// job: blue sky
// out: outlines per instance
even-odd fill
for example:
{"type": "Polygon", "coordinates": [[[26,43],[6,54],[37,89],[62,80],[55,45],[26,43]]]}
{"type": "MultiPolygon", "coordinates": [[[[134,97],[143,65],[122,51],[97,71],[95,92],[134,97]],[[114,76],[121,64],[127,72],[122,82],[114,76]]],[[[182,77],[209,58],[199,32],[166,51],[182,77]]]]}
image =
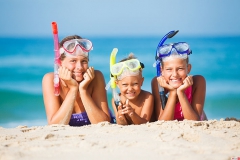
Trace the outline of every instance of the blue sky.
{"type": "Polygon", "coordinates": [[[161,35],[171,30],[180,30],[182,35],[240,35],[240,0],[152,0],[0,0],[0,37],[11,36],[51,36],[51,22],[54,21],[58,22],[59,34],[63,35],[76,34],[86,36],[122,36],[161,35]]]}

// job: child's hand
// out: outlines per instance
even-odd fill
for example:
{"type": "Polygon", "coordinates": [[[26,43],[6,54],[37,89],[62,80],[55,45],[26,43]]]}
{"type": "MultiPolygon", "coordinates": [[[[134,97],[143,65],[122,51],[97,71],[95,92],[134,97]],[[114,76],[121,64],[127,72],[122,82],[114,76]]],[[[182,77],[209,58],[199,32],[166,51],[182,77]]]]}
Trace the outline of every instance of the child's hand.
{"type": "Polygon", "coordinates": [[[127,104],[125,104],[123,109],[122,112],[123,114],[127,114],[131,117],[132,117],[134,113],[134,109],[129,105],[129,101],[127,98],[126,103],[127,104]]]}
{"type": "Polygon", "coordinates": [[[189,86],[193,85],[193,79],[191,75],[188,76],[184,79],[183,83],[177,90],[178,93],[180,90],[180,92],[184,92],[189,86]]]}
{"type": "Polygon", "coordinates": [[[93,80],[95,76],[94,72],[94,68],[93,67],[89,67],[84,74],[83,77],[84,78],[82,82],[80,82],[79,89],[80,90],[86,90],[91,81],[93,80]]]}
{"type": "Polygon", "coordinates": [[[123,104],[122,106],[121,102],[119,102],[118,111],[118,119],[121,121],[125,121],[125,117],[123,111],[122,112],[123,108],[123,104]]]}
{"type": "Polygon", "coordinates": [[[168,84],[163,76],[159,76],[161,77],[157,77],[158,84],[164,88],[165,88],[170,91],[175,89],[172,87],[172,86],[168,84]]]}
{"type": "Polygon", "coordinates": [[[70,88],[78,86],[78,85],[77,81],[72,78],[72,72],[70,71],[65,67],[60,66],[58,70],[59,78],[63,80],[66,86],[70,88]]]}

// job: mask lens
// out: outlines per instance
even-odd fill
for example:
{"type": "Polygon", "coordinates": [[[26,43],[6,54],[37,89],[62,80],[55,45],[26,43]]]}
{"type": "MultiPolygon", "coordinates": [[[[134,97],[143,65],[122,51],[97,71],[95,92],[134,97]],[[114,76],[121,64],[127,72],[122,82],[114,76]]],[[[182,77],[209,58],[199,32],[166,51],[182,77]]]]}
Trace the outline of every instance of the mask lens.
{"type": "Polygon", "coordinates": [[[92,47],[92,43],[88,40],[84,39],[81,39],[77,40],[78,43],[84,50],[89,51],[90,51],[92,47]]]}
{"type": "Polygon", "coordinates": [[[186,43],[178,43],[174,45],[174,46],[178,52],[185,52],[189,49],[189,45],[186,43]]]}
{"type": "Polygon", "coordinates": [[[165,46],[160,47],[158,51],[158,53],[160,54],[160,58],[162,56],[165,56],[169,54],[172,48],[172,45],[163,45],[165,46]]]}
{"type": "Polygon", "coordinates": [[[68,44],[66,48],[67,51],[72,52],[75,50],[75,43],[72,42],[68,44]]]}
{"type": "Polygon", "coordinates": [[[65,50],[71,53],[75,50],[75,41],[69,40],[71,41],[68,41],[64,42],[63,47],[65,50]]]}
{"type": "Polygon", "coordinates": [[[131,60],[129,61],[125,61],[125,63],[130,70],[135,70],[139,69],[139,67],[140,65],[138,60],[131,60]]]}
{"type": "Polygon", "coordinates": [[[123,65],[125,64],[121,63],[116,63],[118,64],[114,64],[111,68],[111,71],[112,75],[119,75],[121,72],[123,68],[123,65]]]}

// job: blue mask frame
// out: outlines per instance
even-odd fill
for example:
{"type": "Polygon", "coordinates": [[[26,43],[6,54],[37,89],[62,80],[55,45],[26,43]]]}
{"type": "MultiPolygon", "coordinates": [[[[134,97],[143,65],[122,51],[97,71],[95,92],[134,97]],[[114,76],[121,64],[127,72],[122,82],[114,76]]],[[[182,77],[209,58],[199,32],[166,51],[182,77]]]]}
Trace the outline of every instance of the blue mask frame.
{"type": "Polygon", "coordinates": [[[180,30],[173,31],[175,30],[168,32],[160,41],[158,45],[156,50],[155,59],[157,62],[156,61],[157,67],[156,65],[157,71],[157,76],[159,77],[161,75],[160,62],[157,55],[158,54],[158,50],[164,43],[168,38],[171,38],[176,35],[179,31],[180,30]]]}

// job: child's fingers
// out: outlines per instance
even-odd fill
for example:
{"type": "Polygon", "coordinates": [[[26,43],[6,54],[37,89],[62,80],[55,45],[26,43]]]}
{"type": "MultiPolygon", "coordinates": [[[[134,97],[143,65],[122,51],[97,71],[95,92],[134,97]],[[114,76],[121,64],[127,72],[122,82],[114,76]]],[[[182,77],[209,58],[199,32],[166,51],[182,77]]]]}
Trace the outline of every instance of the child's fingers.
{"type": "Polygon", "coordinates": [[[124,106],[128,107],[129,105],[129,100],[127,99],[125,103],[127,104],[124,106]]]}
{"type": "Polygon", "coordinates": [[[132,111],[129,115],[131,118],[133,116],[133,112],[132,111]]]}
{"type": "Polygon", "coordinates": [[[93,67],[89,67],[89,72],[92,76],[93,78],[95,76],[94,72],[94,68],[93,67]]]}
{"type": "Polygon", "coordinates": [[[86,73],[88,74],[89,79],[93,79],[94,77],[94,72],[91,66],[90,68],[88,68],[86,73]]]}
{"type": "Polygon", "coordinates": [[[185,78],[184,83],[189,84],[187,85],[192,85],[193,83],[193,81],[192,76],[189,76],[185,78]]]}
{"type": "Polygon", "coordinates": [[[60,66],[58,70],[59,76],[60,78],[64,80],[70,80],[71,78],[71,72],[66,68],[61,66],[61,68],[60,66]]]}
{"type": "Polygon", "coordinates": [[[157,77],[157,82],[158,80],[159,85],[163,87],[166,86],[166,82],[164,78],[165,77],[159,76],[161,77],[157,77]]]}
{"type": "Polygon", "coordinates": [[[122,110],[122,104],[119,102],[118,110],[122,110]]]}

